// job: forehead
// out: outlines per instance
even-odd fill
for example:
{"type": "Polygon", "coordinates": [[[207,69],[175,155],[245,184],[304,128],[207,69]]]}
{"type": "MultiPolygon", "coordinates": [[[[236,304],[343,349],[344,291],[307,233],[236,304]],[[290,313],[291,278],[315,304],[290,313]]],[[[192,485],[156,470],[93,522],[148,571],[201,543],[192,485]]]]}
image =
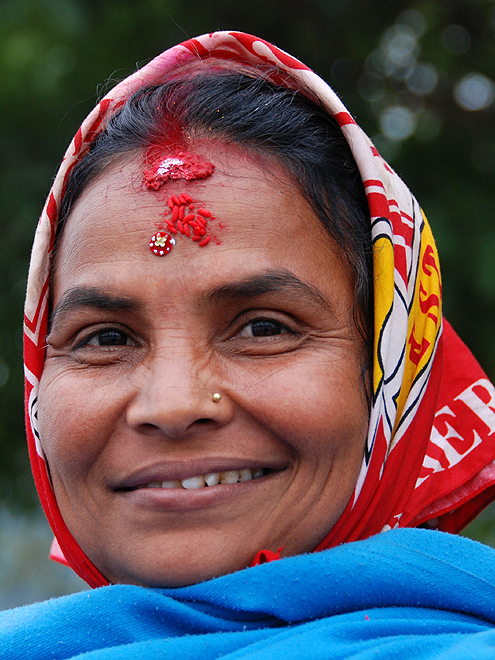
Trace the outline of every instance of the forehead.
{"type": "Polygon", "coordinates": [[[181,180],[169,181],[158,190],[149,190],[144,185],[142,156],[124,160],[111,166],[83,192],[68,219],[55,261],[54,286],[54,301],[58,299],[65,289],[80,284],[104,286],[138,267],[142,275],[166,280],[171,277],[187,279],[194,270],[208,279],[249,275],[263,268],[288,268],[305,278],[326,278],[330,274],[350,281],[349,270],[343,257],[311,208],[283,168],[266,159],[255,158],[235,148],[209,144],[202,149],[201,155],[215,165],[214,173],[205,179],[189,181],[181,180]],[[154,256],[149,249],[150,238],[164,226],[164,217],[171,212],[167,202],[171,196],[185,193],[192,198],[195,209],[205,208],[213,215],[208,226],[213,238],[204,248],[181,234],[175,235],[176,244],[165,257],[154,256]]]}

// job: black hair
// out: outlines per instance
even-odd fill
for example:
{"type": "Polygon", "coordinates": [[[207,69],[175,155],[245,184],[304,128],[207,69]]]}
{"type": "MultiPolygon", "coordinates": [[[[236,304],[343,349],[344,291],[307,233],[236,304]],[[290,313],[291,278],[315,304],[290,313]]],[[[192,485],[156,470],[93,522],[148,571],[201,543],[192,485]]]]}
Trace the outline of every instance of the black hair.
{"type": "Polygon", "coordinates": [[[123,155],[146,151],[169,140],[185,143],[187,139],[220,139],[269,158],[282,165],[292,177],[324,226],[340,248],[353,273],[355,294],[354,317],[366,349],[366,370],[371,366],[373,328],[373,285],[370,217],[362,180],[348,144],[335,120],[308,91],[303,93],[274,83],[266,76],[226,70],[216,70],[210,67],[169,81],[161,85],[145,87],[135,92],[94,141],[89,152],[75,167],[68,180],[62,204],[54,247],[55,251],[71,209],[85,188],[112,162],[123,155]]]}

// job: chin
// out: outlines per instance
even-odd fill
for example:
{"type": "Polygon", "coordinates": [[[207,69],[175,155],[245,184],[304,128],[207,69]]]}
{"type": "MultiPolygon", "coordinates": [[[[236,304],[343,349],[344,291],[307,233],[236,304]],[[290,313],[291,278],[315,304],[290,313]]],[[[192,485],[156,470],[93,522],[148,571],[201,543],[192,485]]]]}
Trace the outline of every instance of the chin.
{"type": "Polygon", "coordinates": [[[109,580],[112,584],[129,584],[151,588],[180,588],[203,582],[244,569],[250,565],[250,563],[228,567],[223,564],[210,564],[212,565],[179,566],[151,567],[149,571],[143,570],[137,571],[130,573],[119,572],[114,575],[110,575],[109,580]]]}
{"type": "Polygon", "coordinates": [[[177,551],[173,553],[158,550],[150,555],[120,557],[118,562],[113,561],[109,558],[94,558],[93,562],[111,584],[130,584],[152,588],[179,588],[205,581],[241,570],[250,566],[256,552],[243,553],[226,548],[224,544],[218,543],[215,548],[200,547],[199,549],[186,551],[177,544],[177,551]]]}

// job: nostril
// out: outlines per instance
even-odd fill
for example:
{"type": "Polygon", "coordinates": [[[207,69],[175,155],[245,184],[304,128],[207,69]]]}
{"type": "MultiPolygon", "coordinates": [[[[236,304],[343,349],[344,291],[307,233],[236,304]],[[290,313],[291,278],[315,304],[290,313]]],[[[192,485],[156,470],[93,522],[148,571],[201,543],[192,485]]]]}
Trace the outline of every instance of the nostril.
{"type": "Polygon", "coordinates": [[[149,378],[143,382],[135,397],[129,403],[126,413],[126,421],[130,427],[148,432],[158,429],[171,438],[179,438],[196,430],[204,431],[227,424],[232,418],[235,409],[227,397],[220,405],[212,402],[211,396],[205,395],[204,388],[190,387],[171,387],[168,379],[165,387],[160,387],[159,379],[164,376],[158,367],[151,370],[149,378]]]}

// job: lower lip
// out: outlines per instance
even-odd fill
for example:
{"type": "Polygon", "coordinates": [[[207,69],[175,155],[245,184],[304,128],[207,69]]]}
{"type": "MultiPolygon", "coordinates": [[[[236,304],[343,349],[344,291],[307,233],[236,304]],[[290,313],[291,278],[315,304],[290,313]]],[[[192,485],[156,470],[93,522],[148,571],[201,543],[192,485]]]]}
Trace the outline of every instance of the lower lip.
{"type": "Polygon", "coordinates": [[[219,505],[229,501],[238,496],[246,496],[255,489],[278,477],[282,472],[276,472],[252,480],[230,484],[221,484],[210,487],[206,486],[198,489],[170,488],[141,488],[130,491],[119,491],[119,495],[125,497],[126,501],[141,507],[164,511],[173,511],[204,508],[219,505]]]}

